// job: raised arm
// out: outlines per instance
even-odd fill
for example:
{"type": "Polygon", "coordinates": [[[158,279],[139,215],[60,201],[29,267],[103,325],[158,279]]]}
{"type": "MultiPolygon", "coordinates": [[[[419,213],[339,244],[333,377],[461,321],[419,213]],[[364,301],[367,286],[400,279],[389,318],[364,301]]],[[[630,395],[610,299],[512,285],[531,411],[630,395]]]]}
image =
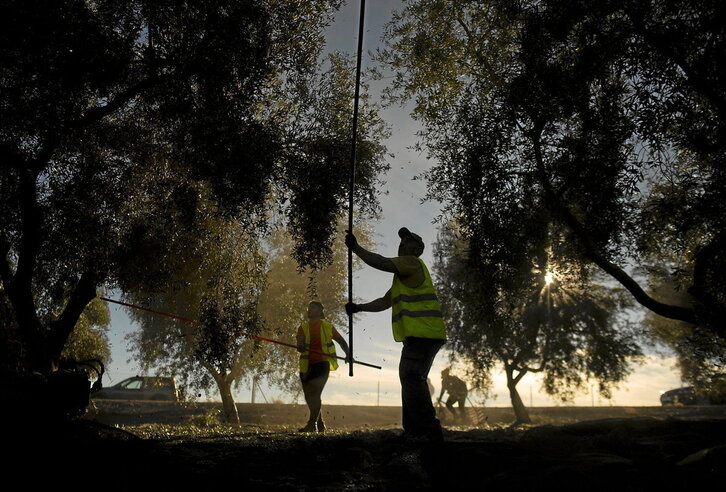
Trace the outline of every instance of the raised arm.
{"type": "Polygon", "coordinates": [[[346,245],[368,265],[379,270],[395,274],[399,273],[391,259],[367,250],[358,244],[356,237],[352,233],[347,233],[345,241],[346,245]]]}

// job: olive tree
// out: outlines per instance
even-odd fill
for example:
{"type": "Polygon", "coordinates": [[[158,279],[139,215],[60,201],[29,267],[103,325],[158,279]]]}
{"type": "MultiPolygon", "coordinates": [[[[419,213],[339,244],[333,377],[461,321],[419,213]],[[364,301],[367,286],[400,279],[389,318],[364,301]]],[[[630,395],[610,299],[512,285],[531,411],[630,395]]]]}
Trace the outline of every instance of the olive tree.
{"type": "MultiPolygon", "coordinates": [[[[22,350],[16,354],[22,360],[13,366],[43,373],[51,373],[84,309],[102,287],[130,291],[142,284],[161,286],[172,277],[174,262],[164,262],[175,241],[194,230],[200,186],[209,191],[220,212],[245,226],[258,224],[272,187],[282,198],[299,196],[288,176],[306,179],[321,172],[304,161],[310,153],[296,150],[293,120],[288,98],[295,83],[304,84],[317,69],[325,27],[340,4],[337,0],[319,2],[267,0],[175,2],[171,1],[67,0],[42,4],[12,0],[0,6],[0,107],[0,273],[2,302],[22,350]],[[160,183],[162,188],[149,189],[150,182],[160,183]]],[[[310,208],[292,206],[287,211],[301,238],[311,230],[333,232],[322,224],[330,214],[310,215],[310,208]]],[[[321,203],[316,212],[334,207],[345,196],[347,179],[330,172],[327,193],[337,200],[321,203]]],[[[300,258],[312,262],[324,259],[330,236],[320,242],[300,241],[300,258]]],[[[383,164],[379,161],[366,171],[372,190],[383,164]]],[[[329,155],[323,145],[318,155],[329,155]]]]}
{"type": "Polygon", "coordinates": [[[552,252],[554,261],[562,267],[589,272],[592,264],[626,289],[641,306],[658,316],[698,326],[723,339],[726,305],[724,216],[718,204],[724,203],[726,186],[724,179],[726,96],[724,73],[724,6],[722,2],[608,0],[603,2],[482,0],[476,1],[410,0],[386,28],[387,47],[378,56],[395,74],[391,98],[415,101],[414,115],[424,126],[420,142],[436,163],[427,175],[431,196],[444,202],[448,216],[456,219],[470,245],[473,261],[497,266],[503,274],[492,278],[494,292],[506,287],[510,272],[531,253],[516,243],[519,238],[537,236],[543,243],[554,226],[565,239],[552,252]],[[688,294],[684,303],[672,303],[647,287],[647,277],[639,276],[631,266],[654,266],[663,267],[678,289],[688,294]],[[671,238],[665,245],[658,240],[664,233],[671,238]]]}
{"type": "Polygon", "coordinates": [[[476,387],[487,390],[491,383],[491,373],[497,367],[503,367],[509,392],[517,423],[529,423],[530,419],[516,386],[526,374],[541,374],[544,391],[565,401],[571,400],[576,392],[583,389],[589,380],[598,381],[600,394],[610,398],[612,388],[625,379],[641,353],[633,326],[627,319],[629,300],[622,290],[585,281],[575,272],[560,269],[550,261],[546,250],[539,255],[540,263],[522,265],[524,271],[511,272],[507,288],[500,288],[492,274],[492,265],[479,263],[468,257],[472,249],[454,224],[442,229],[435,247],[434,270],[447,326],[448,346],[454,356],[462,358],[470,369],[470,377],[476,387]]]}
{"type": "MultiPolygon", "coordinates": [[[[142,327],[133,337],[137,358],[144,368],[156,367],[181,377],[188,386],[198,389],[216,384],[222,398],[228,422],[239,422],[231,388],[247,375],[261,376],[289,390],[297,375],[296,353],[287,347],[258,340],[245,334],[294,342],[294,332],[306,303],[321,294],[335,319],[339,319],[345,285],[344,248],[341,241],[335,244],[346,201],[345,189],[349,174],[349,145],[353,96],[351,59],[338,52],[327,58],[327,67],[292,82],[274,117],[285,123],[281,149],[286,171],[271,189],[264,213],[246,213],[246,222],[235,221],[212,203],[213,187],[175,185],[177,164],[171,161],[160,163],[154,175],[139,186],[150,203],[157,203],[159,190],[183,189],[181,205],[168,206],[164,220],[156,222],[138,238],[142,253],[125,262],[131,273],[123,289],[129,299],[200,321],[194,325],[160,320],[143,313],[135,313],[142,327]],[[167,275],[161,275],[147,265],[150,255],[167,275]],[[163,235],[169,230],[176,231],[170,238],[163,235]]],[[[363,88],[364,113],[360,120],[356,195],[362,220],[377,213],[376,183],[386,166],[383,160],[384,148],[379,142],[387,131],[363,88]]],[[[149,222],[157,215],[152,209],[149,222]]]]}

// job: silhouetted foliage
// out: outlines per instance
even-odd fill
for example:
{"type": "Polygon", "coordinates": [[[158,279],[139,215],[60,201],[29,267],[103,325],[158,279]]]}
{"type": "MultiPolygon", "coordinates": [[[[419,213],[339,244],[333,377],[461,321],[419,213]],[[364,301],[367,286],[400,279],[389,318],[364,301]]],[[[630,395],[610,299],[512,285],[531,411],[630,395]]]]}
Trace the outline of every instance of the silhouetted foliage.
{"type": "Polygon", "coordinates": [[[722,203],[726,202],[726,85],[724,63],[726,6],[721,2],[609,0],[602,2],[552,0],[541,2],[499,0],[461,1],[411,1],[387,28],[388,49],[379,54],[397,73],[391,97],[416,100],[414,114],[424,125],[422,142],[437,163],[428,174],[431,198],[441,199],[469,242],[471,261],[491,270],[487,278],[493,291],[505,290],[533,253],[555,230],[552,258],[560,267],[587,272],[586,264],[595,264],[625,287],[639,303],[658,315],[694,324],[721,337],[726,337],[725,227],[722,203]],[[664,266],[678,288],[692,296],[686,305],[671,304],[644,290],[642,281],[625,271],[624,264],[664,266]]]}
{"type": "MultiPolygon", "coordinates": [[[[271,332],[273,337],[291,344],[296,344],[296,335],[298,327],[307,319],[307,306],[310,301],[315,300],[323,303],[325,318],[334,325],[341,335],[346,336],[348,326],[347,319],[343,306],[347,301],[347,255],[348,251],[343,242],[344,231],[347,227],[347,218],[342,216],[338,222],[337,235],[341,240],[334,243],[333,252],[333,262],[322,268],[300,270],[293,254],[295,242],[289,231],[282,227],[276,228],[267,239],[268,263],[267,282],[260,298],[259,310],[266,327],[271,332]]],[[[301,390],[299,375],[299,354],[296,350],[285,347],[281,347],[270,355],[275,359],[274,370],[264,374],[268,382],[293,395],[299,394],[301,390]]],[[[364,222],[356,221],[356,235],[361,244],[370,245],[371,232],[364,222]]],[[[360,260],[354,258],[354,269],[359,268],[360,260]]]]}
{"type": "MultiPolygon", "coordinates": [[[[726,371],[726,339],[720,337],[712,331],[686,322],[664,318],[651,313],[646,313],[643,323],[658,348],[664,346],[675,354],[682,381],[696,388],[698,392],[708,393],[722,382],[726,371]]],[[[660,298],[665,299],[670,303],[680,305],[687,305],[692,301],[689,294],[677,288],[673,279],[663,268],[650,267],[647,272],[651,288],[660,298]]]]}
{"type": "MultiPolygon", "coordinates": [[[[287,142],[287,164],[281,180],[284,188],[280,195],[289,200],[286,217],[288,228],[296,242],[292,253],[302,268],[329,265],[332,260],[332,242],[336,235],[336,227],[342,211],[347,208],[347,189],[349,182],[353,103],[355,66],[352,60],[337,51],[326,58],[327,69],[314,75],[304,84],[294,86],[292,98],[302,109],[290,123],[293,140],[287,142]]],[[[356,169],[354,195],[356,211],[361,219],[377,215],[379,211],[377,197],[380,176],[389,168],[383,159],[386,150],[379,142],[390,134],[377,113],[377,106],[369,102],[368,88],[364,78],[361,90],[361,111],[358,116],[356,169]]]]}
{"type": "Polygon", "coordinates": [[[497,284],[496,273],[492,277],[492,265],[468,257],[472,249],[459,232],[454,223],[441,230],[435,249],[434,269],[447,327],[449,348],[470,367],[470,378],[476,386],[485,390],[489,387],[492,370],[501,363],[505,372],[512,405],[518,422],[530,422],[529,416],[517,390],[517,385],[527,373],[541,373],[544,392],[567,401],[584,388],[588,380],[595,380],[603,397],[610,397],[612,387],[623,381],[641,352],[636,342],[635,331],[625,317],[630,304],[622,289],[610,289],[587,281],[576,273],[560,270],[552,263],[529,265],[511,275],[506,287],[497,284]]]}
{"type": "Polygon", "coordinates": [[[89,303],[76,324],[75,328],[69,337],[61,354],[61,358],[77,361],[96,359],[107,367],[111,360],[111,352],[108,342],[107,332],[111,323],[109,308],[105,302],[99,299],[95,299],[89,303]]]}
{"type": "MultiPolygon", "coordinates": [[[[293,87],[314,83],[322,42],[322,32],[340,1],[264,0],[183,2],[173,1],[68,0],[38,3],[10,0],[0,6],[0,162],[0,275],[5,303],[10,306],[26,368],[50,372],[84,308],[102,285],[129,290],[141,285],[162,287],[183,258],[171,259],[165,254],[198,225],[199,187],[210,190],[218,212],[249,228],[263,226],[265,203],[274,185],[278,197],[290,192],[289,171],[303,181],[326,175],[326,200],[310,215],[309,208],[290,206],[289,216],[298,225],[298,258],[305,264],[317,264],[329,257],[330,235],[313,242],[302,238],[334,230],[319,222],[331,219],[331,211],[347,193],[347,183],[337,171],[345,165],[331,157],[323,162],[302,156],[294,142],[324,140],[333,149],[345,131],[316,128],[298,128],[291,124],[303,114],[293,87]],[[57,313],[46,319],[43,312],[57,313]]],[[[375,173],[385,168],[379,148],[363,156],[371,164],[362,166],[360,198],[374,196],[375,173]]],[[[375,210],[375,201],[363,205],[375,210]]],[[[353,98],[343,91],[340,98],[353,98]]]]}
{"type": "Polygon", "coordinates": [[[258,312],[258,304],[266,283],[266,260],[261,248],[261,234],[247,229],[239,222],[219,216],[208,195],[200,190],[195,228],[185,234],[178,232],[179,240],[156,261],[175,263],[181,257],[184,261],[173,268],[162,289],[140,284],[132,291],[126,292],[125,298],[132,303],[196,321],[181,321],[140,310],[130,310],[131,317],[139,323],[140,329],[130,335],[136,361],[142,369],[175,376],[190,394],[216,387],[221,397],[228,423],[239,423],[231,387],[250,374],[263,374],[275,367],[270,360],[274,348],[247,336],[246,334],[270,336],[258,312]]]}

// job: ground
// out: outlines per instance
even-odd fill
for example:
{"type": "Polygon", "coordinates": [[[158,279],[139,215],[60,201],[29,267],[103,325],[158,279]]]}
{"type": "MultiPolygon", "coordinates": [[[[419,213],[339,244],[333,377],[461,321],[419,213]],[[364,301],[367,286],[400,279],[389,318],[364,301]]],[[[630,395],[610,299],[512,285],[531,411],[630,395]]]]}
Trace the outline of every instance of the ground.
{"type": "Polygon", "coordinates": [[[325,407],[330,430],[320,436],[295,432],[305,418],[305,407],[290,405],[239,405],[243,424],[233,427],[218,424],[215,405],[177,405],[158,403],[99,402],[96,410],[84,418],[67,423],[37,425],[31,431],[16,433],[26,438],[15,444],[15,456],[5,462],[10,473],[33,491],[42,483],[57,486],[76,484],[78,489],[92,487],[101,490],[143,490],[179,488],[183,490],[217,490],[230,485],[250,490],[400,490],[416,489],[503,490],[512,491],[554,488],[561,490],[657,490],[696,489],[726,478],[726,407],[616,407],[532,409],[533,425],[510,429],[511,411],[489,408],[470,412],[471,421],[464,424],[445,419],[445,443],[408,445],[401,442],[396,419],[401,411],[394,407],[325,407]]]}

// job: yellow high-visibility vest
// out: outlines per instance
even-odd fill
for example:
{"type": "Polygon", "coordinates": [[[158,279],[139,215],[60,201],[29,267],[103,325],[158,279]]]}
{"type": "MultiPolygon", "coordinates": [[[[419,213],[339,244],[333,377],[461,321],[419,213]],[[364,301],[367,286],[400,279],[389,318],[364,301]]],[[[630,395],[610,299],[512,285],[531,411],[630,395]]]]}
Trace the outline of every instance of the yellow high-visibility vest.
{"type": "MultiPolygon", "coordinates": [[[[320,332],[322,352],[333,356],[337,355],[333,341],[333,325],[323,318],[321,322],[320,332]]],[[[310,352],[309,353],[311,335],[310,330],[309,321],[305,321],[302,325],[305,338],[304,345],[305,351],[300,353],[299,366],[299,370],[304,373],[308,371],[308,368],[310,352]]],[[[323,361],[327,360],[330,364],[330,370],[335,370],[339,367],[336,357],[330,357],[323,355],[323,361]]]]}
{"type": "Polygon", "coordinates": [[[421,285],[414,288],[407,286],[399,279],[398,275],[394,275],[393,284],[391,290],[392,320],[393,334],[395,341],[401,341],[410,336],[414,337],[438,339],[446,339],[446,331],[438,299],[428,270],[422,259],[418,258],[425,278],[421,285]]]}

